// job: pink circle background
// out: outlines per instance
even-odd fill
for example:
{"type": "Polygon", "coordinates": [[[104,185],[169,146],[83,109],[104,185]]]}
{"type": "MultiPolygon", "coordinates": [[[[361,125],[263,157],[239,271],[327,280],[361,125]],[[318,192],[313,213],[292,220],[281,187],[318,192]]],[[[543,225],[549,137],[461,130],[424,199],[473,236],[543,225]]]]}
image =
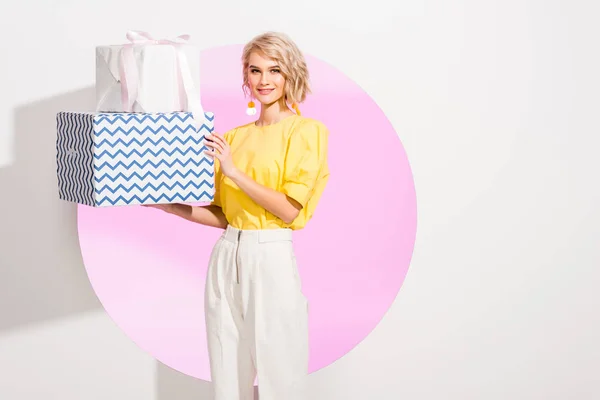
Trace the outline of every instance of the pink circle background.
{"type": "MultiPolygon", "coordinates": [[[[412,176],[406,154],[391,124],[374,102],[359,86],[328,64],[307,55],[313,93],[301,107],[302,114],[323,121],[331,131],[329,159],[331,178],[313,219],[304,230],[295,232],[294,240],[304,292],[310,303],[310,372],[325,367],[348,352],[370,333],[383,317],[394,300],[404,280],[412,255],[416,231],[416,198],[412,176]]],[[[137,345],[163,363],[193,377],[210,380],[203,310],[203,294],[207,263],[213,245],[222,231],[189,222],[153,209],[136,206],[96,208],[78,205],[79,237],[84,264],[94,290],[110,317],[137,345]]],[[[222,132],[252,120],[245,113],[247,101],[241,91],[240,45],[204,50],[201,55],[202,102],[205,110],[215,112],[215,131],[222,132]]]]}

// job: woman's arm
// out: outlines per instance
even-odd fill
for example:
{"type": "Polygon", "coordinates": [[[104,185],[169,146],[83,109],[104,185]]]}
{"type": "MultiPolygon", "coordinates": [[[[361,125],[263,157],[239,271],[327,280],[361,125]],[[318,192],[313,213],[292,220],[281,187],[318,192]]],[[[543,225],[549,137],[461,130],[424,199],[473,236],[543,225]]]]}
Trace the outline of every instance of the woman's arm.
{"type": "Polygon", "coordinates": [[[148,207],[158,208],[170,214],[176,215],[189,221],[212,227],[225,229],[228,223],[224,214],[221,208],[215,205],[199,206],[193,206],[185,204],[174,203],[172,204],[164,204],[148,205],[148,207]]]}
{"type": "Polygon", "coordinates": [[[244,173],[235,167],[231,158],[230,147],[226,140],[219,134],[214,133],[205,135],[208,140],[204,143],[213,149],[205,152],[211,156],[219,159],[221,170],[223,174],[230,179],[244,192],[254,201],[263,208],[279,218],[286,224],[292,223],[297,216],[302,207],[298,202],[285,194],[260,184],[244,173]]]}
{"type": "Polygon", "coordinates": [[[243,191],[253,200],[259,205],[282,220],[286,224],[292,223],[298,215],[302,207],[298,202],[285,194],[272,189],[258,183],[248,176],[236,168],[229,173],[229,178],[243,191]]]}

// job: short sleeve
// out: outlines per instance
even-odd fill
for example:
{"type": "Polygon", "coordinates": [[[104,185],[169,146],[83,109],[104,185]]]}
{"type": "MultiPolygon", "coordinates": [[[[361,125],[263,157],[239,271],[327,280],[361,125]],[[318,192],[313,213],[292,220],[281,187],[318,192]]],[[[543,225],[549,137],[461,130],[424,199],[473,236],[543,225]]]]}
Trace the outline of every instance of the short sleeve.
{"type": "Polygon", "coordinates": [[[328,137],[329,133],[326,127],[322,124],[313,120],[309,120],[290,135],[284,167],[284,177],[282,187],[282,192],[295,200],[305,208],[311,196],[323,170],[326,169],[328,148],[328,137]]]}

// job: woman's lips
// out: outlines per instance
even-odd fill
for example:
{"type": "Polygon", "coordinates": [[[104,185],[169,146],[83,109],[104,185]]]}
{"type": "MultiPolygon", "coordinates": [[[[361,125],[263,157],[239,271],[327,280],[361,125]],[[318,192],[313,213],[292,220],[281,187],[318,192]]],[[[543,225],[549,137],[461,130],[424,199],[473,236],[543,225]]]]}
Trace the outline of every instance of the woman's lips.
{"type": "Polygon", "coordinates": [[[257,90],[261,95],[265,95],[270,93],[275,89],[257,89],[257,90]]]}

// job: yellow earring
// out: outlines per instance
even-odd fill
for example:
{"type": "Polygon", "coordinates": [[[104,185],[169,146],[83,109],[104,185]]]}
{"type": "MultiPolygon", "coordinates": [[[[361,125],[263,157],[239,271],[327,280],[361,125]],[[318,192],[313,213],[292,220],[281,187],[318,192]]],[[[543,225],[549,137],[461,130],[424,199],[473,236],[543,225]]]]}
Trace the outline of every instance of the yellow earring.
{"type": "Polygon", "coordinates": [[[248,103],[248,107],[246,111],[247,115],[249,115],[251,116],[256,114],[255,102],[251,101],[248,103]]]}
{"type": "Polygon", "coordinates": [[[292,107],[296,112],[297,115],[301,115],[301,112],[300,111],[297,103],[293,103],[292,106],[292,107]]]}

